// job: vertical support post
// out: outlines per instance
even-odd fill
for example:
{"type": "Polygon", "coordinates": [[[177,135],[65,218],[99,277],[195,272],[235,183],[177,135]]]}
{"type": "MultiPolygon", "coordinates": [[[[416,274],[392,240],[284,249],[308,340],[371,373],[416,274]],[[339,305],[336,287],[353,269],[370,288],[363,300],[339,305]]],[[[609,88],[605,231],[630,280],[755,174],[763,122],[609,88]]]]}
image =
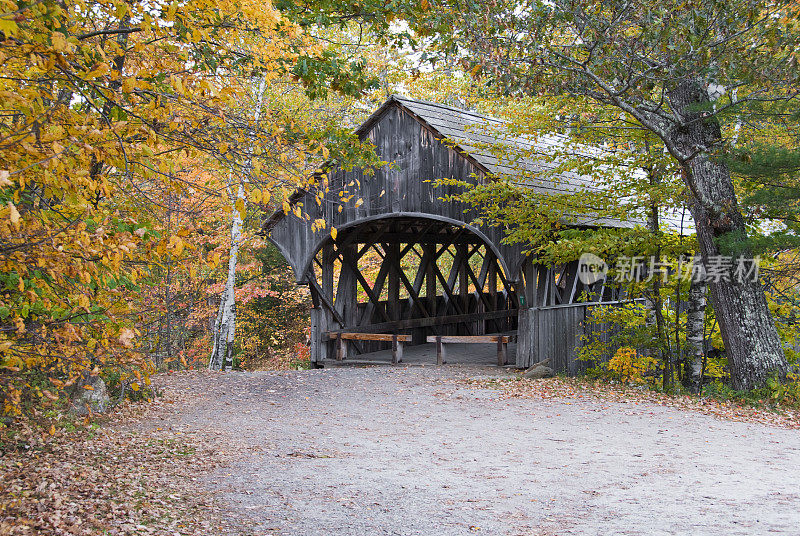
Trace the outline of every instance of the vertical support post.
{"type": "Polygon", "coordinates": [[[398,337],[396,333],[392,335],[392,364],[396,364],[402,361],[403,347],[403,343],[398,341],[398,337]]]}
{"type": "Polygon", "coordinates": [[[310,359],[312,363],[321,363],[327,357],[324,352],[325,348],[325,343],[322,339],[322,334],[326,329],[324,314],[324,310],[320,304],[318,304],[310,310],[311,324],[311,338],[310,359]]]}
{"type": "Polygon", "coordinates": [[[462,308],[465,313],[470,313],[469,304],[469,293],[468,289],[469,285],[469,280],[467,276],[468,250],[467,244],[459,244],[456,246],[457,252],[457,257],[460,257],[461,262],[458,268],[459,292],[462,302],[462,308]]]}
{"type": "MultiPolygon", "coordinates": [[[[357,323],[357,277],[350,263],[342,262],[337,291],[335,306],[346,323],[346,327],[354,327],[357,323]]],[[[354,259],[357,253],[357,245],[353,244],[344,247],[340,252],[343,257],[354,259]]]]}
{"type": "Polygon", "coordinates": [[[534,264],[533,258],[529,257],[524,264],[524,283],[525,287],[523,292],[525,303],[525,308],[534,307],[538,306],[537,300],[538,294],[538,280],[539,272],[538,265],[534,264]]]}
{"type": "Polygon", "coordinates": [[[423,257],[430,259],[428,266],[426,268],[426,273],[425,277],[426,283],[426,294],[428,310],[431,316],[436,316],[436,310],[438,298],[437,293],[437,283],[435,271],[435,262],[436,244],[423,244],[423,257]]]}
{"type": "Polygon", "coordinates": [[[393,242],[388,245],[387,255],[383,262],[389,262],[390,266],[388,278],[388,316],[393,320],[399,320],[401,315],[400,308],[400,300],[399,296],[400,286],[400,280],[399,271],[402,269],[400,263],[400,242],[393,242]]]}
{"type": "MultiPolygon", "coordinates": [[[[460,261],[457,267],[459,297],[462,307],[462,309],[466,315],[471,312],[469,305],[469,295],[468,291],[469,281],[467,277],[468,248],[467,244],[456,244],[456,259],[460,261]]],[[[469,326],[466,326],[467,330],[463,333],[468,335],[471,331],[469,326]]]]}
{"type": "Polygon", "coordinates": [[[508,364],[507,357],[507,345],[506,338],[500,335],[497,340],[497,356],[498,366],[504,366],[508,364]]]}
{"type": "MultiPolygon", "coordinates": [[[[334,303],[334,261],[336,257],[334,248],[332,244],[327,244],[322,248],[321,279],[321,288],[322,292],[329,303],[334,303]]],[[[322,361],[333,358],[334,349],[334,345],[333,341],[323,341],[321,333],[330,330],[334,324],[334,319],[332,313],[322,306],[320,309],[320,335],[318,339],[320,342],[320,349],[318,358],[322,361]]]]}
{"type": "Polygon", "coordinates": [[[442,342],[442,336],[436,336],[437,361],[437,365],[440,366],[444,364],[445,352],[444,344],[442,342]]]}
{"type": "MultiPolygon", "coordinates": [[[[490,256],[489,261],[488,281],[489,289],[489,300],[492,306],[492,311],[498,311],[497,283],[498,279],[497,274],[497,260],[492,251],[487,251],[487,255],[490,256]]],[[[503,331],[499,328],[506,321],[492,320],[487,320],[487,324],[491,322],[492,329],[486,331],[490,332],[503,331]]]]}
{"type": "Polygon", "coordinates": [[[347,341],[343,339],[341,333],[337,333],[336,336],[337,358],[338,361],[341,361],[347,358],[347,341]]]}

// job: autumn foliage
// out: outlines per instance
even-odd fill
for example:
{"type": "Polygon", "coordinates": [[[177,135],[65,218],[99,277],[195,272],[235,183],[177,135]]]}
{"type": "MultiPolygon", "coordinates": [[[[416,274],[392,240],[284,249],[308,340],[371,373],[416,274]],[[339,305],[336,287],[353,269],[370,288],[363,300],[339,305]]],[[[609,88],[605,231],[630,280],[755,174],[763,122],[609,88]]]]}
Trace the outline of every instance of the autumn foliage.
{"type": "MultiPolygon", "coordinates": [[[[184,2],[95,1],[35,2],[3,0],[0,4],[0,63],[5,71],[0,84],[0,302],[0,397],[5,415],[17,416],[56,403],[80,376],[102,374],[113,378],[117,385],[137,390],[156,367],[185,366],[203,354],[197,345],[209,320],[197,311],[210,306],[227,246],[225,235],[232,209],[242,213],[250,239],[254,235],[261,211],[279,207],[295,187],[308,183],[309,172],[324,158],[336,156],[336,141],[346,136],[340,128],[319,124],[313,115],[299,115],[310,94],[323,95],[331,82],[347,80],[352,92],[368,83],[360,63],[335,62],[335,55],[307,37],[268,3],[191,0],[184,2]],[[245,198],[232,203],[231,184],[243,186],[245,198]],[[191,318],[205,326],[192,330],[191,318]]],[[[265,300],[275,290],[248,282],[241,291],[255,300],[265,300]]],[[[345,151],[368,154],[369,147],[346,147],[345,151]]],[[[259,275],[251,255],[247,271],[259,275]]]]}

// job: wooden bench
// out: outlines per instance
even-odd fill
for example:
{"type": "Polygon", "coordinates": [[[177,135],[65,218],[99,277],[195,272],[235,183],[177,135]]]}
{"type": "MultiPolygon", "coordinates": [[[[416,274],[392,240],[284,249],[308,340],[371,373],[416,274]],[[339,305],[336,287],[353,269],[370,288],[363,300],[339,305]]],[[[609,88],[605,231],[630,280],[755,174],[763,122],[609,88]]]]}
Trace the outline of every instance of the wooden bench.
{"type": "Polygon", "coordinates": [[[347,340],[370,341],[379,341],[392,342],[392,363],[395,364],[402,361],[403,353],[403,343],[412,341],[412,335],[393,334],[359,333],[337,332],[327,332],[326,334],[329,339],[336,340],[337,350],[337,360],[344,360],[347,356],[347,340]]]}
{"type": "Polygon", "coordinates": [[[449,335],[443,336],[427,336],[427,342],[435,342],[437,346],[437,365],[442,365],[445,361],[445,343],[471,343],[482,344],[497,343],[497,360],[498,366],[503,366],[507,364],[507,344],[512,341],[512,337],[504,335],[463,336],[449,335]]]}

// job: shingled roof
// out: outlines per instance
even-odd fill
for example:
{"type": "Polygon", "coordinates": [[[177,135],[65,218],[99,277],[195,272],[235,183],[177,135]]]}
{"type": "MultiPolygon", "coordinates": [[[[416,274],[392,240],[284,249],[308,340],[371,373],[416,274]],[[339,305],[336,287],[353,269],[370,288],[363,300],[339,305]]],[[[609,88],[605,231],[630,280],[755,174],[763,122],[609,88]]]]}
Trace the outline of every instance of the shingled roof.
{"type": "MultiPolygon", "coordinates": [[[[389,107],[399,105],[450,142],[490,175],[510,177],[518,184],[540,194],[554,195],[586,191],[595,192],[599,195],[613,195],[600,188],[592,177],[571,172],[554,172],[558,164],[553,161],[553,156],[569,147],[576,155],[589,158],[602,156],[602,149],[571,144],[568,137],[551,133],[536,138],[511,134],[505,121],[471,111],[441,104],[397,95],[393,95],[356,130],[358,135],[366,134],[389,107]]],[[[668,227],[685,235],[693,231],[693,222],[686,209],[682,211],[664,211],[661,216],[662,222],[668,227]]],[[[576,217],[579,224],[619,227],[629,227],[645,221],[622,221],[597,214],[592,216],[582,214],[576,217]]]]}
{"type": "MultiPolygon", "coordinates": [[[[512,134],[506,121],[471,111],[441,104],[393,94],[354,131],[358,135],[364,137],[391,107],[399,106],[457,149],[487,175],[508,177],[518,184],[538,194],[551,195],[567,194],[579,191],[592,191],[600,195],[613,195],[599,187],[591,176],[568,171],[556,172],[557,164],[552,157],[568,147],[575,152],[576,148],[565,135],[547,134],[536,138],[512,134]]],[[[621,220],[604,216],[600,210],[591,213],[591,207],[583,207],[580,212],[572,215],[572,223],[579,225],[610,227],[631,227],[645,224],[645,220],[621,220]]],[[[662,210],[661,223],[668,228],[686,235],[694,232],[694,223],[687,209],[662,210]]],[[[263,229],[267,231],[284,216],[283,210],[277,210],[264,224],[263,229]]],[[[578,154],[588,158],[600,156],[602,149],[583,146],[578,154]]],[[[290,197],[290,204],[307,193],[300,188],[290,197]]]]}

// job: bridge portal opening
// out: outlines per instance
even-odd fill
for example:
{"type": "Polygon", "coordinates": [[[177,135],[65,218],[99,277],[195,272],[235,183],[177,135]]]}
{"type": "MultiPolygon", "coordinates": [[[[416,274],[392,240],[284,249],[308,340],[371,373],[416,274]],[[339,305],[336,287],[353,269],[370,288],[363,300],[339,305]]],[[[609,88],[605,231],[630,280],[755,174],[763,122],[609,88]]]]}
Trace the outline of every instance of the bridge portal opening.
{"type": "MultiPolygon", "coordinates": [[[[406,346],[406,362],[413,362],[418,358],[432,362],[412,347],[425,344],[430,336],[472,336],[509,333],[516,331],[519,302],[517,293],[497,252],[470,227],[441,219],[418,217],[394,217],[372,220],[340,230],[336,240],[327,239],[315,255],[308,273],[314,306],[315,331],[320,335],[318,362],[337,358],[336,335],[340,333],[394,334],[411,336],[406,346]]],[[[392,341],[349,339],[348,356],[353,359],[382,360],[393,345],[392,341]]],[[[486,364],[493,362],[494,353],[478,346],[470,346],[450,354],[455,361],[460,353],[471,362],[479,362],[484,352],[486,364]]]]}

